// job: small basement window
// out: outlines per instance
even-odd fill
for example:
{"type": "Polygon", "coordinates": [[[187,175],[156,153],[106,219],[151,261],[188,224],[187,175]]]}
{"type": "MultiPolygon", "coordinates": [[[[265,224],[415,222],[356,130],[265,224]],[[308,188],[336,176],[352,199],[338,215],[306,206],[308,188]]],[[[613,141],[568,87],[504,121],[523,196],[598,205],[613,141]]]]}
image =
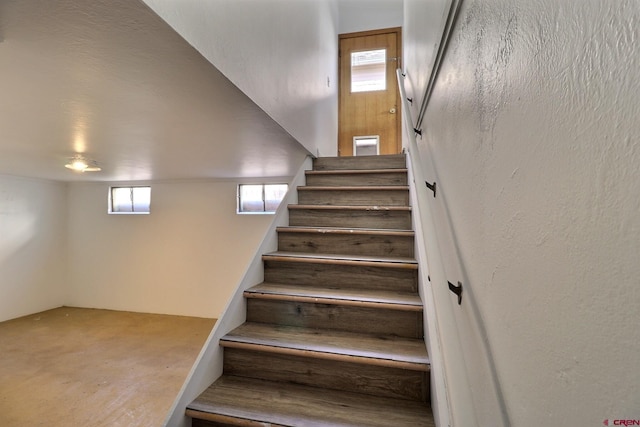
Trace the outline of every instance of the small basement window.
{"type": "Polygon", "coordinates": [[[109,203],[108,214],[150,214],[150,196],[151,188],[148,186],[136,186],[134,187],[110,187],[109,196],[109,203]]]}
{"type": "Polygon", "coordinates": [[[274,213],[287,192],[288,188],[288,184],[240,184],[238,187],[238,203],[237,212],[249,214],[274,213]]]}

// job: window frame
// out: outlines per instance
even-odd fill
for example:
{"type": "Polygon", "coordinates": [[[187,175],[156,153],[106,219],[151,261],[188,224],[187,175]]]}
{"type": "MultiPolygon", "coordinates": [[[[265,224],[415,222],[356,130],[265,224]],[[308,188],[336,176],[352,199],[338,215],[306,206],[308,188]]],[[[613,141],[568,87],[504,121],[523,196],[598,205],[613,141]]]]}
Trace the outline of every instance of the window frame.
{"type": "Polygon", "coordinates": [[[110,215],[149,215],[151,212],[151,185],[115,185],[113,186],[109,186],[108,197],[108,209],[107,213],[110,215]],[[136,188],[149,188],[149,203],[147,211],[118,211],[114,210],[115,206],[114,207],[113,193],[114,189],[124,189],[130,189],[132,193],[131,195],[132,199],[132,209],[135,209],[135,203],[133,199],[134,195],[133,191],[136,188]]]}
{"type": "Polygon", "coordinates": [[[236,213],[240,215],[272,215],[276,213],[280,205],[284,199],[286,195],[289,190],[289,184],[280,182],[275,182],[271,183],[240,183],[237,185],[236,200],[236,213]],[[242,194],[241,189],[244,186],[262,186],[262,211],[245,211],[241,209],[243,204],[241,194],[242,194]],[[271,211],[272,210],[267,211],[266,208],[265,192],[267,186],[285,186],[286,190],[283,195],[281,199],[279,200],[278,205],[275,210],[271,211]]]}
{"type": "Polygon", "coordinates": [[[353,136],[353,155],[355,156],[372,155],[370,154],[358,154],[358,141],[371,140],[375,141],[374,145],[376,150],[375,156],[380,154],[380,135],[366,135],[364,136],[353,136]]]}

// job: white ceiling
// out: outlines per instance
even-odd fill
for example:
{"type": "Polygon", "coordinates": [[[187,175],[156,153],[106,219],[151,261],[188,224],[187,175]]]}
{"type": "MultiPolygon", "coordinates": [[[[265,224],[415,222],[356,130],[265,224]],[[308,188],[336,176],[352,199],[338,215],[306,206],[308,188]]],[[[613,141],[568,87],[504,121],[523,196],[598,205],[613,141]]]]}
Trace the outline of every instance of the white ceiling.
{"type": "Polygon", "coordinates": [[[139,0],[0,0],[0,173],[65,181],[84,180],[111,181],[287,176],[293,174],[307,151],[232,84],[214,67],[139,0]],[[102,168],[103,172],[79,174],[63,167],[69,157],[78,152],[96,160],[102,168]]]}

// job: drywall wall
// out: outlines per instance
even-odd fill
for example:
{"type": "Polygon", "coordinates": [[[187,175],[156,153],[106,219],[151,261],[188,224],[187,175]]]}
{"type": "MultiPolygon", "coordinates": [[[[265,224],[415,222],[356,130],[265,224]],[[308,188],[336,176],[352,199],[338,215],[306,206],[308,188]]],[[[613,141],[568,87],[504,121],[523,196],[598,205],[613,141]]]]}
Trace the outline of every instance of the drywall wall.
{"type": "Polygon", "coordinates": [[[202,1],[144,0],[150,7],[210,61],[217,68],[313,154],[335,155],[337,147],[337,7],[334,1],[298,0],[226,0],[202,1]]]}
{"type": "MultiPolygon", "coordinates": [[[[414,98],[412,105],[413,122],[417,122],[417,113],[420,109],[422,96],[427,86],[436,62],[437,54],[445,28],[448,14],[455,5],[453,0],[431,0],[427,3],[423,0],[404,0],[403,41],[403,48],[405,83],[407,91],[411,91],[414,98]]],[[[458,4],[460,0],[454,2],[458,4]]]]}
{"type": "MultiPolygon", "coordinates": [[[[298,191],[289,191],[285,196],[276,212],[265,234],[265,238],[256,249],[238,285],[233,291],[223,311],[223,315],[219,317],[204,346],[166,418],[163,426],[180,427],[188,427],[192,426],[191,419],[185,415],[186,406],[192,402],[207,387],[223,374],[223,349],[219,344],[220,338],[246,321],[246,301],[243,295],[244,290],[263,280],[264,270],[262,259],[262,254],[277,250],[278,243],[277,228],[289,225],[289,216],[288,205],[298,203],[298,191]]],[[[291,189],[305,184],[305,171],[312,168],[312,161],[309,156],[301,166],[298,172],[289,183],[291,189]]]]}
{"type": "Polygon", "coordinates": [[[118,0],[96,1],[58,0],[44,4],[40,0],[0,1],[0,36],[5,38],[0,50],[0,95],[0,173],[65,181],[95,181],[211,179],[264,176],[292,176],[308,152],[245,95],[206,59],[140,0],[118,0]],[[77,174],[62,167],[75,154],[83,154],[103,167],[101,173],[77,174]]]}
{"type": "Polygon", "coordinates": [[[0,175],[0,321],[6,320],[61,306],[64,302],[66,271],[66,245],[67,189],[65,184],[56,182],[0,175]]]}
{"type": "MultiPolygon", "coordinates": [[[[438,241],[443,250],[449,281],[462,281],[465,289],[455,324],[463,343],[470,385],[473,392],[479,425],[492,425],[492,415],[482,409],[483,395],[494,376],[504,398],[510,426],[565,425],[602,425],[604,420],[640,419],[640,403],[638,357],[640,353],[640,291],[637,284],[640,273],[640,126],[638,110],[640,52],[635,44],[640,37],[640,6],[634,1],[585,0],[578,3],[553,0],[465,0],[462,6],[423,124],[423,138],[419,140],[423,162],[438,185],[438,196],[433,203],[438,214],[438,241]],[[475,361],[473,351],[487,344],[495,372],[476,372],[487,367],[475,361]]],[[[406,64],[415,97],[425,90],[415,72],[424,65],[409,59],[406,64]]],[[[428,41],[406,28],[406,54],[428,41]]],[[[428,15],[427,5],[414,0],[404,13],[428,15]]]]}
{"type": "Polygon", "coordinates": [[[133,311],[208,317],[218,317],[245,270],[272,219],[272,215],[236,215],[236,182],[176,182],[152,183],[151,215],[107,215],[108,184],[72,183],[69,190],[69,255],[70,289],[67,305],[133,311]]]}
{"type": "Polygon", "coordinates": [[[386,28],[399,27],[403,26],[403,0],[338,0],[338,11],[339,21],[338,30],[340,35],[341,34],[386,28]]]}

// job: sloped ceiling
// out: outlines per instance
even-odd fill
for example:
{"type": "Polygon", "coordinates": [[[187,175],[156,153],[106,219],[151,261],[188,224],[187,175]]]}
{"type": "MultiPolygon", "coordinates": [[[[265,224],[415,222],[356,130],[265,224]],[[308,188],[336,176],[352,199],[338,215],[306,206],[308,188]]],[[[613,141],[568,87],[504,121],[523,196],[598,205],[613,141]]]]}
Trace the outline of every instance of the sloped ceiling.
{"type": "Polygon", "coordinates": [[[300,144],[248,98],[140,0],[0,0],[0,173],[65,181],[85,180],[110,181],[223,178],[292,175],[307,152],[300,144]],[[64,163],[75,153],[84,153],[99,163],[104,171],[80,174],[64,168],[64,163]]]}

